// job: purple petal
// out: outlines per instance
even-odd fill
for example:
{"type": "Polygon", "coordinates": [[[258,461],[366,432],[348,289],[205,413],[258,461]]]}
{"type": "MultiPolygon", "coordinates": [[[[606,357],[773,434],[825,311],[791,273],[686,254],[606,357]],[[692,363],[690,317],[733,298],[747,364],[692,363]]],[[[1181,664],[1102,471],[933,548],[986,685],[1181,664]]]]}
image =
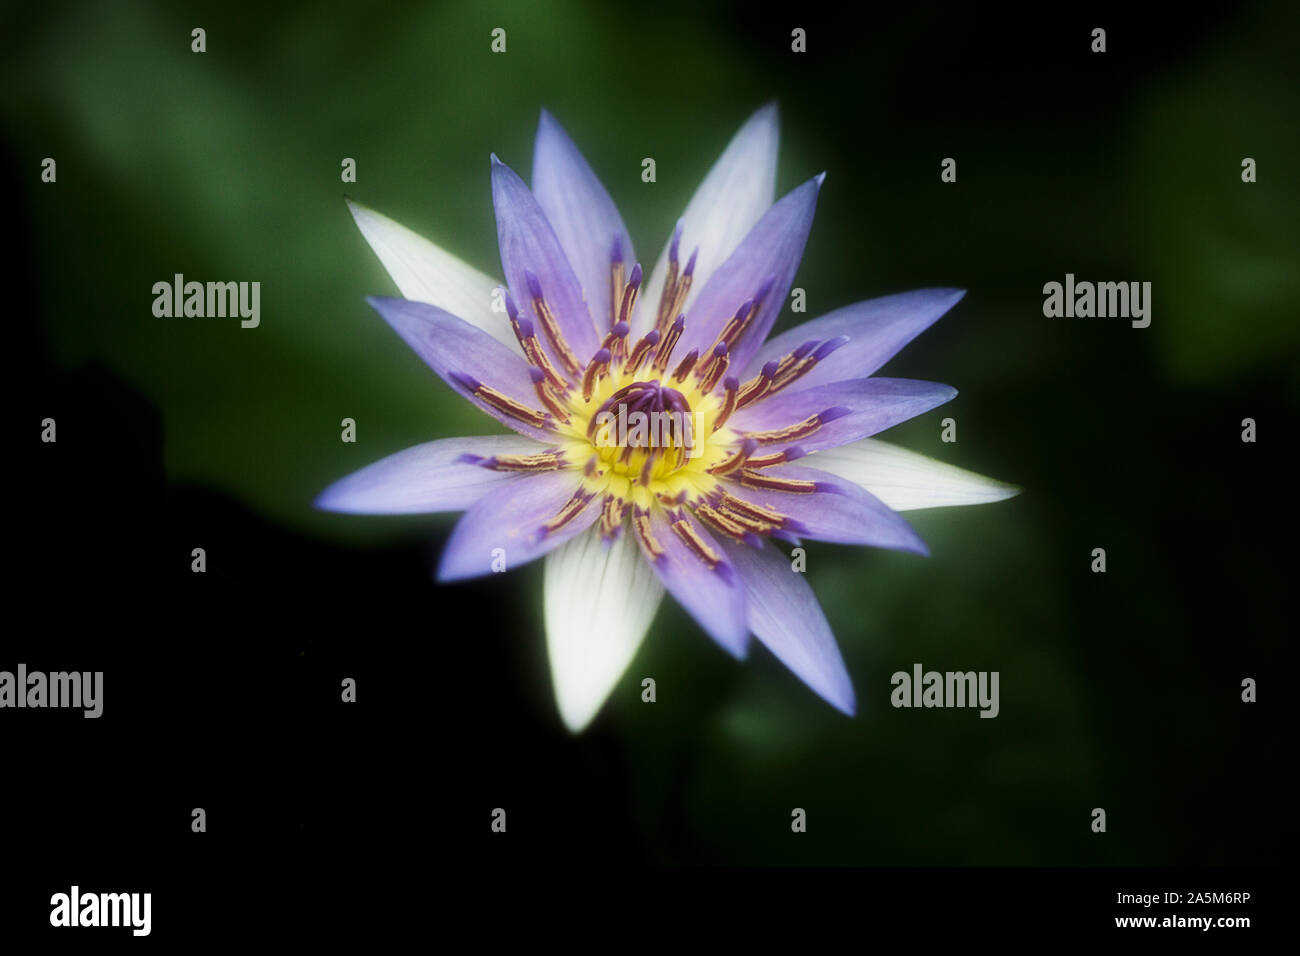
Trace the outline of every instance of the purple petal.
{"type": "Polygon", "coordinates": [[[798,381],[800,389],[819,384],[870,376],[912,340],[955,305],[965,294],[965,290],[937,288],[919,290],[868,300],[845,307],[791,329],[767,341],[750,362],[746,377],[754,376],[766,361],[779,359],[809,341],[824,342],[844,335],[850,340],[822,360],[798,381]]]}
{"type": "Polygon", "coordinates": [[[335,482],[318,497],[314,505],[324,510],[361,514],[409,514],[464,510],[501,482],[522,477],[517,473],[490,470],[463,460],[463,456],[525,455],[537,453],[543,449],[535,440],[519,436],[501,435],[445,439],[421,444],[393,454],[335,482]]]}
{"type": "Polygon", "coordinates": [[[824,415],[831,420],[810,435],[794,438],[787,442],[763,444],[760,451],[778,450],[790,444],[797,444],[806,452],[845,444],[877,433],[932,409],[952,399],[958,392],[950,386],[926,381],[878,377],[838,382],[790,392],[779,392],[735,413],[727,425],[741,433],[774,431],[802,422],[815,415],[824,415]]]}
{"type": "Polygon", "coordinates": [[[560,360],[546,335],[534,308],[528,272],[535,276],[563,337],[581,365],[585,365],[600,343],[584,300],[581,286],[555,232],[538,202],[516,173],[493,156],[491,177],[502,266],[511,292],[523,313],[537,320],[537,333],[554,360],[560,360]]]}
{"type": "Polygon", "coordinates": [[[437,576],[440,583],[484,575],[496,570],[513,570],[547,553],[590,526],[600,514],[599,499],[594,495],[582,511],[557,530],[545,533],[542,524],[556,517],[581,488],[581,472],[572,470],[524,476],[523,480],[494,489],[469,508],[457,524],[442,555],[437,576]]]}
{"type": "Polygon", "coordinates": [[[850,678],[828,622],[804,574],[795,572],[788,561],[777,548],[769,544],[754,548],[728,541],[723,545],[745,582],[748,627],[769,650],[823,699],[850,716],[855,713],[856,701],[850,678]]]}
{"type": "Polygon", "coordinates": [[[372,297],[367,300],[421,358],[455,390],[493,417],[520,433],[541,441],[553,441],[554,435],[503,413],[472,395],[466,383],[467,379],[480,382],[537,411],[542,411],[526,363],[502,344],[476,327],[436,307],[403,299],[372,297]]]}
{"type": "Polygon", "coordinates": [[[550,113],[542,110],[535,142],[533,169],[533,194],[548,219],[579,282],[590,314],[597,328],[608,328],[611,309],[611,253],[617,241],[629,272],[636,260],[630,236],[610,196],[566,132],[550,113]]]}
{"type": "Polygon", "coordinates": [[[683,354],[691,348],[710,349],[726,323],[744,302],[763,292],[762,304],[731,351],[732,363],[743,367],[761,344],[782,308],[801,258],[812,221],[822,177],[818,176],[793,190],[767,210],[732,254],[715,272],[688,308],[685,334],[678,348],[683,354]]]}
{"type": "Polygon", "coordinates": [[[683,511],[682,517],[711,551],[722,560],[712,569],[672,530],[669,517],[663,508],[655,506],[650,511],[650,534],[661,552],[655,557],[645,541],[641,540],[642,551],[667,589],[709,635],[735,657],[744,658],[747,648],[744,584],[717,544],[692,515],[683,511]]]}
{"type": "Polygon", "coordinates": [[[728,493],[749,502],[775,511],[793,520],[794,524],[787,530],[803,538],[846,544],[878,547],[909,551],[928,556],[927,546],[904,519],[858,485],[817,469],[783,465],[761,469],[762,477],[810,481],[816,484],[817,491],[801,493],[750,487],[730,478],[721,479],[721,484],[728,493]]]}

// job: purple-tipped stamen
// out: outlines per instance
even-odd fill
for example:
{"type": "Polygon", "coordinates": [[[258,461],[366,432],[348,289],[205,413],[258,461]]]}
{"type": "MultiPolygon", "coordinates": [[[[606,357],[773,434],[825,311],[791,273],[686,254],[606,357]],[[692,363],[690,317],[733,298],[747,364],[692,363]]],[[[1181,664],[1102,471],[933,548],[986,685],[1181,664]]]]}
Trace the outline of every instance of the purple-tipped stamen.
{"type": "Polygon", "coordinates": [[[715,432],[722,427],[737,407],[739,384],[737,376],[727,376],[723,382],[724,392],[723,405],[715,420],[713,428],[715,432]]]}
{"type": "Polygon", "coordinates": [[[539,278],[531,269],[525,268],[525,280],[530,296],[535,300],[539,300],[543,299],[543,293],[539,278]]]}
{"type": "Polygon", "coordinates": [[[604,376],[607,372],[612,358],[611,350],[607,348],[602,348],[596,352],[584,373],[582,381],[582,393],[584,401],[590,401],[594,391],[597,379],[604,376]]]}
{"type": "Polygon", "coordinates": [[[818,363],[851,340],[848,336],[842,335],[822,343],[813,354],[813,360],[818,363]]]}
{"type": "Polygon", "coordinates": [[[679,315],[661,341],[656,350],[652,368],[661,373],[665,370],[670,359],[672,352],[683,333],[685,322],[685,315],[679,315]]]}
{"type": "Polygon", "coordinates": [[[683,278],[693,276],[697,260],[699,250],[697,246],[690,256],[683,272],[683,278]]]}

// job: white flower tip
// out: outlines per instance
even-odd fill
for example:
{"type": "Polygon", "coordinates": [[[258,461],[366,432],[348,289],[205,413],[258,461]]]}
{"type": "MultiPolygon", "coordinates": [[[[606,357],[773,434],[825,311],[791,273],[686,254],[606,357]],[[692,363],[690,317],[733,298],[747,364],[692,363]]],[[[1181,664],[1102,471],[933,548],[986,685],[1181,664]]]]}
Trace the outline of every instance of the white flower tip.
{"type": "Polygon", "coordinates": [[[751,114],[737,133],[735,139],[744,139],[757,136],[761,138],[766,138],[770,136],[773,148],[779,135],[779,113],[777,101],[773,99],[764,104],[751,114]]]}
{"type": "Polygon", "coordinates": [[[393,240],[390,238],[403,228],[388,218],[363,204],[354,200],[345,194],[344,201],[356,225],[368,243],[380,258],[386,269],[388,265],[384,257],[384,246],[393,240]]]}
{"type": "Polygon", "coordinates": [[[1020,495],[1024,490],[1022,486],[1004,482],[997,481],[992,483],[990,491],[990,496],[985,503],[990,503],[1009,499],[1020,495]]]}
{"type": "Polygon", "coordinates": [[[580,734],[588,727],[599,711],[603,703],[603,699],[592,704],[585,700],[581,700],[571,696],[560,695],[557,687],[556,696],[557,707],[562,721],[568,731],[573,734],[580,734]]]}
{"type": "Polygon", "coordinates": [[[372,220],[377,214],[367,207],[357,202],[347,195],[344,195],[344,201],[351,215],[360,228],[364,228],[363,220],[372,220]]]}
{"type": "Polygon", "coordinates": [[[644,638],[665,589],[643,559],[635,542],[626,534],[608,543],[593,529],[548,554],[545,560],[544,611],[548,658],[555,701],[564,725],[572,734],[582,732],[595,717],[628,668],[644,638]]]}
{"type": "Polygon", "coordinates": [[[824,171],[815,176],[814,180],[819,191],[826,177],[826,172],[824,171]]]}
{"type": "Polygon", "coordinates": [[[490,163],[493,168],[505,165],[493,151],[490,155],[490,163]]]}

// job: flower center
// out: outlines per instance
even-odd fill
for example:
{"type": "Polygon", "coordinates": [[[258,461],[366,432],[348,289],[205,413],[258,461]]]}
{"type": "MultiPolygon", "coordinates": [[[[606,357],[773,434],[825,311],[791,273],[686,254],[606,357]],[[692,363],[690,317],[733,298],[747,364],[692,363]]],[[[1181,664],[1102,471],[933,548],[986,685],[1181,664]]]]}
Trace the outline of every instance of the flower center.
{"type": "Polygon", "coordinates": [[[647,474],[667,468],[675,471],[687,457],[698,453],[690,404],[679,390],[665,385],[658,379],[636,381],[617,389],[597,409],[588,422],[587,435],[606,464],[614,470],[634,474],[647,474]]]}
{"type": "Polygon", "coordinates": [[[849,410],[834,407],[781,430],[740,432],[726,425],[732,413],[787,387],[848,339],[843,336],[824,342],[810,341],[779,360],[771,360],[744,385],[728,374],[731,353],[755,318],[777,279],[768,275],[720,328],[708,349],[692,348],[679,359],[673,354],[685,331],[684,306],[693,280],[696,253],[681,267],[678,258],[680,222],[669,247],[665,282],[649,331],[633,343],[629,335],[644,274],[637,263],[626,277],[620,240],[614,240],[610,265],[609,330],[586,365],[567,343],[537,274],[524,269],[532,319],[505,293],[506,312],[529,367],[530,379],[544,412],[470,377],[453,373],[452,378],[469,394],[498,413],[555,436],[555,443],[540,454],[465,458],[496,471],[539,472],[580,467],[583,479],[569,503],[539,530],[545,535],[557,531],[599,500],[601,536],[617,535],[628,515],[650,554],[662,553],[647,524],[654,507],[665,509],[677,534],[711,566],[719,559],[695,537],[686,509],[738,541],[791,526],[785,516],[733,497],[719,481],[728,476],[751,488],[807,494],[816,489],[813,481],[765,475],[760,470],[802,457],[803,450],[794,444],[849,410]]]}
{"type": "Polygon", "coordinates": [[[610,374],[585,408],[574,410],[579,420],[584,421],[583,435],[595,452],[596,463],[591,470],[618,477],[657,494],[668,491],[667,480],[707,454],[715,414],[709,413],[711,403],[694,386],[683,389],[673,379],[639,378],[623,383],[629,377],[620,371],[610,374]]]}
{"type": "MultiPolygon", "coordinates": [[[[721,340],[702,358],[697,348],[678,358],[673,353],[684,332],[685,319],[681,311],[693,278],[695,255],[682,267],[677,257],[680,226],[670,246],[668,274],[650,331],[633,343],[629,340],[631,323],[644,274],[638,263],[625,275],[621,246],[616,239],[611,256],[609,331],[584,369],[571,368],[573,386],[558,385],[561,376],[545,369],[540,347],[536,350],[541,368],[533,377],[539,394],[556,420],[559,433],[571,438],[562,451],[566,461],[584,461],[584,484],[592,493],[603,493],[622,507],[648,508],[653,501],[679,504],[701,498],[716,486],[708,467],[727,457],[727,446],[736,437],[722,426],[735,407],[736,388],[730,379],[720,396],[718,387],[728,369],[730,341],[721,340]]],[[[529,279],[535,315],[547,313],[542,291],[529,279]]]]}
{"type": "Polygon", "coordinates": [[[701,386],[708,382],[691,374],[689,368],[682,374],[655,367],[637,367],[634,350],[626,360],[613,364],[594,380],[589,399],[575,391],[569,395],[568,409],[569,425],[560,428],[573,437],[565,446],[566,459],[584,463],[584,484],[589,491],[607,495],[611,525],[627,506],[648,510],[654,502],[679,505],[699,500],[717,485],[708,467],[728,454],[726,445],[735,439],[728,429],[719,428],[724,403],[701,386]]]}

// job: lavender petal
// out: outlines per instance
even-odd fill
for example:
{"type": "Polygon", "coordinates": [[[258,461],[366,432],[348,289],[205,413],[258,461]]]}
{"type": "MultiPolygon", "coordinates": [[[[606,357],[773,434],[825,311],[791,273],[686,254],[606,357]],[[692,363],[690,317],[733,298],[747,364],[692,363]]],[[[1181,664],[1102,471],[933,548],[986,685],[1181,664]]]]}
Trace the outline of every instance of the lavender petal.
{"type": "Polygon", "coordinates": [[[629,271],[636,260],[630,236],[612,199],[567,133],[548,111],[542,110],[535,142],[533,169],[533,194],[550,223],[577,278],[592,318],[598,328],[608,328],[611,297],[611,251],[617,245],[629,271]]]}
{"type": "Polygon", "coordinates": [[[783,306],[802,256],[812,222],[822,178],[818,176],[806,182],[780,199],[759,220],[732,254],[714,273],[687,310],[686,330],[678,347],[683,353],[691,348],[710,349],[726,323],[746,301],[762,293],[762,304],[730,351],[732,364],[743,368],[762,343],[783,306]]]}
{"type": "Polygon", "coordinates": [[[745,434],[778,430],[828,412],[833,419],[809,435],[762,446],[763,451],[778,450],[789,445],[797,445],[806,452],[842,445],[877,433],[932,409],[952,399],[958,393],[950,386],[926,381],[875,377],[834,383],[790,392],[779,392],[735,413],[727,426],[745,434]]]}
{"type": "Polygon", "coordinates": [[[654,507],[650,514],[650,532],[662,552],[657,557],[641,541],[643,553],[662,582],[677,601],[715,641],[735,657],[743,658],[747,652],[748,636],[745,614],[745,597],[743,581],[713,539],[692,515],[683,512],[682,518],[721,560],[715,568],[711,568],[679,538],[670,525],[669,517],[662,508],[654,507]]]}
{"type": "Polygon", "coordinates": [[[581,488],[581,474],[575,470],[526,475],[522,480],[494,489],[469,508],[456,525],[441,557],[437,577],[440,583],[480,576],[493,572],[495,562],[506,570],[513,570],[547,553],[592,525],[600,513],[598,500],[594,497],[579,514],[557,531],[544,534],[542,525],[556,516],[581,488]]]}
{"type": "Polygon", "coordinates": [[[511,292],[523,313],[537,321],[538,334],[554,360],[560,360],[546,336],[542,335],[542,325],[533,304],[533,287],[539,284],[548,306],[567,345],[584,365],[600,344],[578,279],[545,212],[517,174],[493,155],[491,176],[502,266],[511,292]],[[536,277],[537,282],[530,282],[529,271],[536,277]]]}
{"type": "Polygon", "coordinates": [[[757,638],[798,677],[827,702],[850,716],[855,713],[856,701],[849,674],[824,613],[804,574],[793,572],[788,560],[770,543],[757,548],[728,541],[723,546],[746,583],[746,606],[748,626],[757,638]]]}
{"type": "Polygon", "coordinates": [[[941,317],[964,296],[965,290],[934,287],[859,302],[805,323],[774,337],[764,344],[750,361],[747,377],[757,373],[765,362],[783,357],[807,341],[824,342],[846,335],[849,341],[824,358],[799,381],[799,387],[867,377],[875,372],[918,335],[941,317]]]}
{"type": "Polygon", "coordinates": [[[371,297],[367,301],[429,366],[455,390],[488,414],[519,433],[546,442],[554,437],[544,429],[527,424],[502,412],[473,396],[466,386],[466,378],[480,382],[535,410],[541,411],[526,363],[502,344],[479,329],[437,307],[402,299],[371,297]]]}
{"type": "Polygon", "coordinates": [[[817,490],[810,492],[789,492],[750,487],[730,478],[720,480],[727,493],[764,508],[773,510],[793,520],[788,530],[802,538],[845,544],[877,547],[908,551],[928,556],[928,548],[907,522],[864,489],[849,481],[811,467],[781,465],[762,469],[763,477],[815,482],[817,490]]]}
{"type": "Polygon", "coordinates": [[[420,444],[388,456],[335,482],[316,499],[315,506],[324,510],[358,514],[412,514],[465,510],[500,483],[518,479],[518,473],[490,470],[468,462],[466,456],[487,458],[496,455],[524,455],[537,453],[543,449],[535,440],[521,436],[497,435],[446,439],[420,444]]]}

